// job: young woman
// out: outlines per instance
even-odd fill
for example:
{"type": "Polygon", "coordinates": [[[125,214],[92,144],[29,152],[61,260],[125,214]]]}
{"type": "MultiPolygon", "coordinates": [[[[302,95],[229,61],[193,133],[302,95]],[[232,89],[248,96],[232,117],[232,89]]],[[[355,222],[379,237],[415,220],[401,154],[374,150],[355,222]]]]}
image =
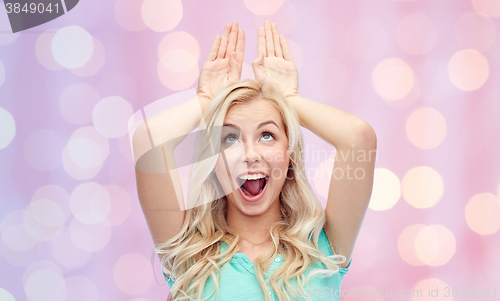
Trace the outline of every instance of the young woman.
{"type": "Polygon", "coordinates": [[[354,247],[372,192],[376,144],[376,136],[370,125],[360,118],[335,108],[301,97],[298,93],[298,73],[285,38],[279,35],[276,25],[266,21],[264,27],[258,30],[258,58],[252,63],[256,81],[240,81],[243,60],[245,35],[236,22],[226,25],[221,38],[217,36],[200,74],[197,96],[189,101],[156,114],[141,125],[133,137],[138,194],[173,300],[338,300],[340,285],[349,267],[354,247]],[[331,177],[326,209],[322,209],[309,184],[304,172],[303,143],[299,125],[303,126],[336,148],[335,174],[331,177]],[[173,152],[186,135],[198,126],[199,132],[195,160],[192,168],[186,208],[173,152]]]}

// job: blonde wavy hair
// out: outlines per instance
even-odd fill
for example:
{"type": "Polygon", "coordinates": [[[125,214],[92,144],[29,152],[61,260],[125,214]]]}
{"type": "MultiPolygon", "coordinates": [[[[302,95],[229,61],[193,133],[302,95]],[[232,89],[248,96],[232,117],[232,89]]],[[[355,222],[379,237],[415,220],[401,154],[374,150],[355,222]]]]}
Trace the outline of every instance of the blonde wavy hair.
{"type": "Polygon", "coordinates": [[[210,102],[204,114],[207,130],[199,132],[194,164],[191,173],[187,209],[184,222],[179,233],[164,243],[155,246],[155,253],[160,255],[163,272],[174,282],[169,300],[201,300],[204,285],[208,277],[212,278],[216,287],[208,298],[217,292],[217,300],[221,274],[219,269],[229,261],[238,250],[240,243],[240,236],[226,224],[227,199],[213,170],[216,164],[220,145],[221,130],[226,114],[231,106],[258,98],[269,101],[280,113],[288,140],[291,166],[280,194],[280,200],[282,219],[271,226],[269,232],[272,239],[272,246],[262,255],[255,260],[256,276],[267,301],[271,301],[263,274],[270,266],[273,259],[279,252],[286,260],[270,277],[270,285],[280,300],[292,300],[287,292],[294,290],[304,290],[304,283],[309,287],[309,279],[316,275],[330,276],[340,270],[337,265],[346,262],[345,256],[341,255],[326,256],[320,252],[318,245],[319,235],[325,223],[325,214],[319,202],[314,194],[304,173],[303,148],[303,141],[298,118],[281,93],[272,85],[261,85],[251,80],[245,80],[233,84],[222,91],[210,102]],[[327,268],[310,272],[306,280],[303,274],[318,259],[327,268]],[[228,249],[220,255],[221,241],[227,242],[228,249]],[[289,281],[296,278],[298,287],[294,287],[289,281]]]}

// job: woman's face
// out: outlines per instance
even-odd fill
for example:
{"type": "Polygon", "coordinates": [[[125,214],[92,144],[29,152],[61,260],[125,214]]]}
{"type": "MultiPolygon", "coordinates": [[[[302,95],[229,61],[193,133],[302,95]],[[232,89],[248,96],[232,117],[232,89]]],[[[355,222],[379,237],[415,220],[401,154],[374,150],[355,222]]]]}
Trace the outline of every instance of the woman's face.
{"type": "Polygon", "coordinates": [[[238,211],[246,215],[259,215],[266,212],[270,207],[279,203],[279,196],[286,179],[289,164],[288,141],[280,114],[274,106],[268,101],[260,99],[255,99],[244,103],[233,105],[226,115],[221,137],[221,147],[215,170],[218,179],[228,199],[228,209],[238,211]]]}

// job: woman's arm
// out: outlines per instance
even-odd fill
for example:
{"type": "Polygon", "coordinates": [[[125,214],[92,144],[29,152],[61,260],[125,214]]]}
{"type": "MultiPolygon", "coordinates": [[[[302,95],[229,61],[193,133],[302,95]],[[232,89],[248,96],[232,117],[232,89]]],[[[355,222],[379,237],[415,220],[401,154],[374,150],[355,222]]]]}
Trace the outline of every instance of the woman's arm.
{"type": "Polygon", "coordinates": [[[358,143],[365,141],[376,140],[375,133],[369,124],[362,119],[354,115],[328,105],[301,97],[300,94],[292,97],[287,98],[289,102],[297,113],[302,126],[306,128],[335,147],[338,152],[341,149],[348,149],[364,147],[358,143]]]}
{"type": "Polygon", "coordinates": [[[327,105],[301,97],[298,93],[298,74],[285,38],[279,35],[276,25],[265,21],[265,28],[259,28],[258,45],[259,58],[253,63],[256,79],[264,84],[271,82],[280,85],[285,96],[297,113],[302,125],[324,140],[335,146],[337,152],[333,176],[332,174],[325,212],[326,218],[325,232],[332,246],[335,253],[344,255],[348,261],[341,266],[346,267],[352,255],[357,236],[361,227],[370,200],[373,183],[376,145],[376,136],[371,126],[359,117],[327,105]]]}
{"type": "Polygon", "coordinates": [[[214,95],[232,83],[239,80],[243,61],[244,43],[244,32],[238,29],[237,21],[232,24],[226,24],[222,37],[216,37],[209,55],[200,73],[197,95],[190,100],[149,117],[138,127],[133,136],[133,148],[136,165],[136,177],[139,200],[155,245],[166,241],[178,233],[184,221],[185,213],[181,182],[176,169],[174,150],[191,131],[197,126],[203,129],[204,124],[200,124],[205,109],[214,95]]]}
{"type": "Polygon", "coordinates": [[[174,151],[188,133],[200,123],[203,110],[208,104],[207,100],[195,96],[190,100],[181,104],[162,111],[152,116],[141,123],[135,132],[132,140],[135,163],[136,178],[139,201],[155,245],[165,242],[180,230],[184,220],[185,214],[184,198],[180,178],[176,169],[176,162],[174,156],[174,151]]]}
{"type": "Polygon", "coordinates": [[[326,141],[335,146],[337,152],[335,158],[333,174],[331,176],[325,212],[326,218],[325,233],[335,253],[344,255],[347,261],[340,266],[345,268],[349,263],[370,199],[372,191],[377,142],[375,133],[371,126],[360,118],[351,114],[324,104],[303,98],[298,95],[290,99],[290,102],[298,114],[302,125],[326,141]]]}

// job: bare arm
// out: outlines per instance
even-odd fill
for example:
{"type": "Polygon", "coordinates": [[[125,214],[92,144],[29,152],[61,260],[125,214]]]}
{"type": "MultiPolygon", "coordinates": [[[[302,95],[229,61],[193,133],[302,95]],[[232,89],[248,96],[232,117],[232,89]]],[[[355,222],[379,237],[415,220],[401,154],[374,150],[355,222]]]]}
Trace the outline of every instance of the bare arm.
{"type": "Polygon", "coordinates": [[[184,198],[180,178],[175,165],[174,150],[187,134],[202,121],[202,113],[208,104],[208,100],[196,97],[190,100],[177,106],[162,111],[145,120],[138,128],[134,134],[133,141],[137,187],[139,200],[155,245],[166,241],[173,236],[180,230],[185,217],[184,198]]]}
{"type": "Polygon", "coordinates": [[[243,60],[244,44],[244,31],[238,29],[238,24],[234,22],[225,26],[222,37],[217,35],[209,55],[200,73],[197,95],[190,100],[171,108],[162,111],[146,119],[135,131],[132,139],[135,162],[137,187],[139,200],[155,245],[165,242],[178,233],[184,222],[185,215],[184,200],[181,183],[176,167],[176,162],[174,156],[174,150],[191,131],[198,126],[204,128],[202,120],[203,113],[212,98],[221,90],[240,78],[243,60]]]}
{"type": "Polygon", "coordinates": [[[301,97],[298,93],[298,74],[285,38],[279,35],[276,25],[266,21],[264,28],[259,28],[258,45],[259,58],[253,63],[256,79],[264,84],[270,82],[280,85],[285,96],[297,113],[302,125],[324,140],[335,146],[337,153],[334,170],[341,169],[343,176],[339,176],[340,172],[332,174],[325,213],[326,217],[325,232],[333,248],[334,253],[344,255],[347,260],[341,267],[346,267],[352,255],[353,249],[366,212],[372,191],[376,145],[376,135],[370,125],[359,117],[327,105],[301,97]],[[358,178],[354,175],[357,169],[358,178]]]}
{"type": "Polygon", "coordinates": [[[337,152],[334,165],[334,171],[331,177],[325,212],[326,222],[324,229],[332,248],[336,254],[343,254],[346,258],[346,262],[340,267],[347,267],[353,252],[355,243],[361,227],[368,206],[372,191],[375,160],[377,142],[375,133],[371,126],[360,118],[351,114],[324,104],[297,96],[289,100],[298,114],[302,125],[324,140],[335,146],[337,152]]]}

